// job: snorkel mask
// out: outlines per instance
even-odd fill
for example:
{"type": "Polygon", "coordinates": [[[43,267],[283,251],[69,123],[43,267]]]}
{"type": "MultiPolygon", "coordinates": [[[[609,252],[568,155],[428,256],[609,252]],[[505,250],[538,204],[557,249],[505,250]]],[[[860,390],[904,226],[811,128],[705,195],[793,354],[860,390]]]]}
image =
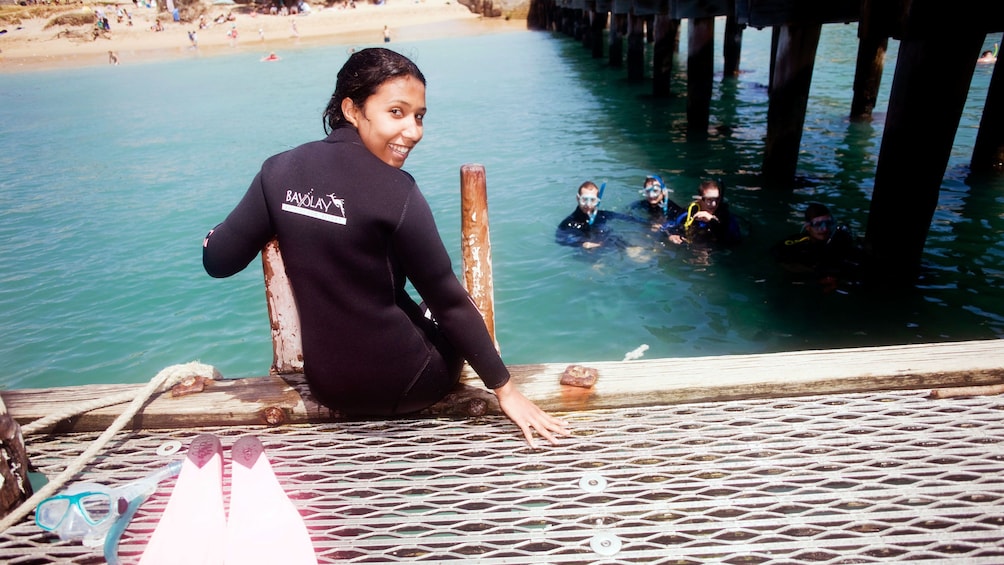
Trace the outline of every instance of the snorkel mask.
{"type": "Polygon", "coordinates": [[[72,485],[59,494],[48,498],[39,503],[35,512],[35,523],[44,530],[55,532],[62,541],[81,540],[84,546],[93,547],[102,545],[108,532],[127,511],[133,501],[144,500],[156,491],[159,482],[168,477],[178,475],[183,462],[176,461],[144,478],[117,488],[111,488],[94,482],[83,482],[72,485]]]}

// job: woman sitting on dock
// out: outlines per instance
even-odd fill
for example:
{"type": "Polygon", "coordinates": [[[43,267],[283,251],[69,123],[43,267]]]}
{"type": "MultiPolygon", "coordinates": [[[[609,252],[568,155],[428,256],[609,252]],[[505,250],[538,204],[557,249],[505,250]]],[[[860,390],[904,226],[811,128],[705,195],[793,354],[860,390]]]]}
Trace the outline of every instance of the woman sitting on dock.
{"type": "Polygon", "coordinates": [[[278,240],[301,320],[304,373],[313,395],[321,403],[346,415],[393,416],[419,411],[441,400],[458,382],[465,358],[497,397],[502,411],[517,424],[532,447],[534,431],[554,444],[558,435],[568,435],[564,422],[544,412],[516,388],[473,301],[457,279],[427,203],[412,176],[400,168],[422,137],[426,107],[424,75],[412,61],[390,49],[370,48],[353,53],[338,73],[335,89],[323,114],[326,139],[310,142],[267,159],[237,207],[205,238],[203,256],[205,270],[214,277],[227,277],[244,269],[273,237],[278,240]],[[404,286],[409,280],[428,307],[428,313],[412,300],[404,286]]]}

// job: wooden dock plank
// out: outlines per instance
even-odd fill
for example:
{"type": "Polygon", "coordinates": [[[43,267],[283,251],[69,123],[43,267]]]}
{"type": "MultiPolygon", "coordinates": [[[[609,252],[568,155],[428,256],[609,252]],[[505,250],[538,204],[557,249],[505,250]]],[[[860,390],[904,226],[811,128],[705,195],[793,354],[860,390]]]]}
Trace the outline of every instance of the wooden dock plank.
{"type": "MultiPolygon", "coordinates": [[[[552,363],[510,366],[513,378],[524,393],[546,410],[558,413],[637,406],[889,390],[989,385],[1004,382],[1004,340],[976,341],[762,354],[584,363],[600,372],[598,382],[591,390],[560,385],[560,375],[570,363],[552,363]]],[[[201,393],[174,398],[168,392],[151,400],[130,425],[133,429],[182,428],[204,426],[315,423],[337,420],[341,417],[313,401],[301,374],[218,380],[201,393]]],[[[5,391],[1,394],[11,414],[22,425],[52,413],[70,410],[76,404],[143,387],[139,384],[95,385],[5,391]]],[[[477,377],[468,372],[463,379],[466,386],[421,416],[465,416],[499,412],[493,396],[482,388],[477,377]],[[483,401],[471,410],[470,399],[483,401]]],[[[92,411],[63,422],[54,431],[59,432],[104,430],[122,411],[123,404],[92,411]]]]}

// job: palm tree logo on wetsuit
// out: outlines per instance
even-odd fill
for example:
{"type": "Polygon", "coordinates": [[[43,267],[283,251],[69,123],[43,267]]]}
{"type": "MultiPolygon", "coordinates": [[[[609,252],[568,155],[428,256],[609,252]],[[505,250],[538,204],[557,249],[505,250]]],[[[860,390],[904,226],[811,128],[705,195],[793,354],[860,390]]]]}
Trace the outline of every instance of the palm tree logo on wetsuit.
{"type": "Polygon", "coordinates": [[[338,224],[345,225],[347,221],[344,203],[344,199],[338,197],[333,193],[322,196],[314,196],[312,189],[305,194],[294,190],[287,190],[285,200],[281,208],[284,211],[338,224]]]}

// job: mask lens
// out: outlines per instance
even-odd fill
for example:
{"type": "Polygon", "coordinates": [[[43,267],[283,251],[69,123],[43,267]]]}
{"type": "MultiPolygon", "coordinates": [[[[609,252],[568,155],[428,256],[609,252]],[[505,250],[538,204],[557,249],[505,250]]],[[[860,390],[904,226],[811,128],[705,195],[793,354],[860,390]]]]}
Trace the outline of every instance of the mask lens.
{"type": "Polygon", "coordinates": [[[599,202],[599,198],[595,196],[588,195],[578,196],[579,203],[585,205],[594,205],[599,202]]]}
{"type": "Polygon", "coordinates": [[[644,192],[649,195],[654,195],[659,193],[663,190],[660,186],[656,185],[645,187],[644,192]]]}
{"type": "Polygon", "coordinates": [[[822,220],[818,221],[815,221],[810,224],[812,228],[819,230],[828,229],[826,230],[832,229],[834,222],[833,220],[822,220]]]}
{"type": "Polygon", "coordinates": [[[37,525],[41,528],[48,531],[52,531],[59,527],[60,524],[70,508],[70,497],[64,496],[55,496],[47,499],[41,502],[36,509],[35,520],[37,525]]]}
{"type": "Polygon", "coordinates": [[[719,200],[718,198],[703,198],[703,201],[709,205],[714,206],[718,204],[719,200]]]}
{"type": "Polygon", "coordinates": [[[87,521],[93,525],[100,524],[112,515],[111,499],[109,495],[102,493],[82,493],[78,503],[78,507],[87,521]]]}
{"type": "Polygon", "coordinates": [[[75,511],[79,514],[92,526],[100,524],[109,518],[112,514],[111,498],[107,493],[83,492],[72,495],[58,495],[42,501],[36,509],[35,523],[41,528],[50,531],[58,529],[69,513],[75,511]]]}

